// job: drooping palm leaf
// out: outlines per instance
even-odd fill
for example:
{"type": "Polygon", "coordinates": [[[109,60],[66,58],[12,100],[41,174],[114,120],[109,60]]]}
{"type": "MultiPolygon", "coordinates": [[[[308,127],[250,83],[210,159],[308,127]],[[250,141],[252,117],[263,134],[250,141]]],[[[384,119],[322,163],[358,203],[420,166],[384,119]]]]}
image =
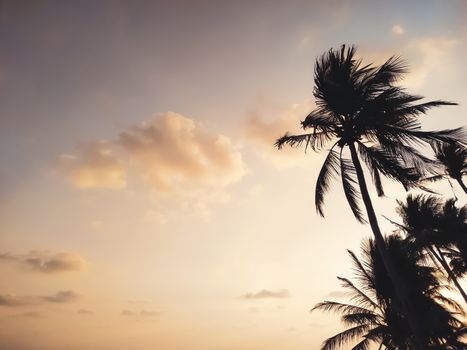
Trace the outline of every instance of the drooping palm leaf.
{"type": "Polygon", "coordinates": [[[331,149],[328,154],[324,162],[317,179],[315,194],[315,203],[317,211],[324,218],[323,206],[324,202],[324,195],[329,189],[331,179],[339,174],[340,165],[339,158],[339,154],[331,149]]]}
{"type": "Polygon", "coordinates": [[[366,333],[371,326],[366,324],[362,324],[364,325],[359,325],[355,326],[335,335],[335,336],[331,337],[324,341],[321,350],[335,350],[348,343],[352,341],[357,337],[361,336],[366,333]]]}
{"type": "Polygon", "coordinates": [[[346,197],[350,207],[354,215],[358,221],[362,223],[366,223],[359,203],[360,199],[360,194],[357,189],[358,183],[356,177],[356,173],[355,168],[352,161],[342,158],[342,152],[340,158],[340,162],[341,176],[344,193],[346,197]]]}

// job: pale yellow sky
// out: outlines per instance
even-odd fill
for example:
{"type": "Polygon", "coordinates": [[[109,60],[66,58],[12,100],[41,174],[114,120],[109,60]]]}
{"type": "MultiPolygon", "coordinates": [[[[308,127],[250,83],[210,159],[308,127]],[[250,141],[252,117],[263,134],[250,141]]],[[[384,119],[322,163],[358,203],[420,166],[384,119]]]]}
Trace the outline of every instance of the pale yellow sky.
{"type": "MultiPolygon", "coordinates": [[[[417,1],[385,3],[358,1],[352,8],[348,2],[279,1],[230,4],[226,2],[99,2],[79,3],[54,1],[14,3],[0,1],[0,100],[1,133],[0,270],[0,345],[10,350],[102,350],[109,349],[220,350],[293,350],[317,349],[320,343],[341,328],[336,317],[308,311],[314,304],[325,299],[343,299],[336,276],[352,276],[345,249],[358,251],[362,238],[371,236],[370,228],[357,223],[349,209],[338,181],[326,199],[326,220],[317,216],[314,206],[314,185],[324,155],[299,150],[274,150],[273,141],[284,132],[298,130],[299,123],[313,107],[312,90],[313,60],[322,52],[341,43],[355,43],[364,59],[380,62],[393,54],[401,54],[412,68],[402,85],[431,99],[449,99],[461,105],[431,111],[422,121],[428,130],[464,126],[467,109],[465,19],[462,2],[417,1]]],[[[401,186],[387,182],[386,199],[374,199],[381,225],[388,233],[392,228],[380,215],[395,218],[395,198],[405,198],[401,186]]],[[[450,196],[450,185],[441,182],[433,187],[450,196]]],[[[461,202],[467,200],[456,187],[461,202]]]]}

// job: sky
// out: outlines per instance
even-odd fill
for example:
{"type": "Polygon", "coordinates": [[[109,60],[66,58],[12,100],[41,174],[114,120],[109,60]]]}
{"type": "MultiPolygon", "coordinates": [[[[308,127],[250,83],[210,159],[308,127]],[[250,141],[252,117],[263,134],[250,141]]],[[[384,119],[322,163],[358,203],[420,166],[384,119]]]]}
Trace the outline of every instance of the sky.
{"type": "MultiPolygon", "coordinates": [[[[465,1],[259,1],[0,1],[0,253],[0,346],[10,350],[103,350],[110,349],[221,350],[293,350],[316,349],[322,341],[341,329],[336,316],[308,312],[313,305],[326,299],[346,301],[336,276],[352,276],[346,249],[358,252],[362,240],[371,236],[371,230],[353,219],[338,181],[326,198],[325,220],[317,215],[314,206],[314,186],[324,155],[297,149],[276,151],[273,141],[287,131],[298,131],[299,123],[313,108],[313,61],[328,49],[355,43],[364,62],[382,63],[392,55],[401,55],[411,68],[402,83],[409,91],[434,99],[447,99],[460,104],[431,111],[421,119],[426,130],[464,126],[467,113],[466,22],[467,7],[465,1]]],[[[396,219],[396,200],[406,196],[399,184],[387,182],[387,197],[379,199],[372,193],[382,228],[389,234],[393,228],[381,215],[396,219]]],[[[452,192],[447,182],[432,187],[450,197],[452,192]]],[[[461,201],[467,199],[453,186],[461,201]]]]}

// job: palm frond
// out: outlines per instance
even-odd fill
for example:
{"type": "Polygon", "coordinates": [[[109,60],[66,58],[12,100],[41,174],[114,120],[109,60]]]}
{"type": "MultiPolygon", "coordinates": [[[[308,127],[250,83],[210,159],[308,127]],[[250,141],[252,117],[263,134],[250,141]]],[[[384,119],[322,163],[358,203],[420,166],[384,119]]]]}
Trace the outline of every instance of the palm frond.
{"type": "Polygon", "coordinates": [[[370,171],[371,176],[377,192],[377,195],[380,197],[384,196],[384,190],[383,188],[379,170],[378,167],[378,163],[371,157],[367,154],[365,149],[361,149],[367,147],[363,145],[363,144],[359,142],[358,145],[358,149],[365,163],[370,171]]]}
{"type": "Polygon", "coordinates": [[[341,176],[344,193],[346,197],[350,207],[356,219],[361,223],[366,223],[364,216],[359,204],[360,196],[360,192],[356,188],[358,183],[355,177],[356,175],[356,171],[352,161],[342,158],[342,151],[340,157],[341,172],[341,176]]]}
{"type": "Polygon", "coordinates": [[[362,85],[367,86],[367,93],[373,93],[384,87],[388,87],[389,86],[400,79],[401,79],[402,75],[408,72],[407,66],[403,59],[399,56],[391,56],[384,64],[379,67],[379,69],[374,69],[371,73],[367,75],[366,79],[362,79],[362,85]]]}
{"type": "Polygon", "coordinates": [[[291,135],[287,133],[281,137],[276,140],[275,145],[278,149],[282,149],[285,144],[286,144],[292,147],[298,147],[305,143],[305,153],[308,147],[312,148],[315,151],[322,149],[326,144],[332,138],[332,134],[324,131],[319,132],[313,131],[315,132],[305,134],[291,135]]]}
{"type": "Polygon", "coordinates": [[[441,165],[445,170],[452,178],[457,180],[462,178],[467,172],[467,148],[458,142],[454,142],[450,143],[437,143],[433,144],[433,148],[436,154],[437,159],[441,165]]]}
{"type": "Polygon", "coordinates": [[[415,148],[410,145],[403,142],[399,142],[398,138],[393,135],[387,135],[391,137],[386,137],[385,133],[381,132],[376,134],[380,145],[380,148],[386,152],[392,154],[393,156],[401,158],[401,159],[407,167],[414,168],[421,174],[429,173],[437,164],[436,160],[429,158],[422,154],[420,150],[415,148]]]}
{"type": "Polygon", "coordinates": [[[348,253],[355,267],[356,276],[361,285],[363,286],[363,290],[366,290],[374,294],[376,287],[373,276],[370,275],[372,266],[368,263],[366,268],[363,263],[358,258],[353,251],[347,250],[348,253]]]}
{"type": "Polygon", "coordinates": [[[337,349],[343,345],[354,340],[355,339],[361,336],[371,328],[371,326],[365,324],[363,325],[359,325],[348,329],[331,337],[324,341],[322,345],[321,350],[333,350],[337,349]]]}
{"type": "Polygon", "coordinates": [[[353,314],[348,314],[344,315],[341,317],[341,321],[345,324],[350,326],[353,325],[361,325],[365,324],[372,325],[376,325],[380,321],[381,317],[375,313],[351,313],[353,314]]]}
{"type": "Polygon", "coordinates": [[[420,183],[431,182],[435,182],[440,180],[446,177],[446,175],[442,174],[438,174],[440,175],[435,175],[420,179],[420,183]]]}
{"type": "Polygon", "coordinates": [[[445,305],[456,313],[461,315],[465,315],[465,312],[461,305],[451,298],[446,297],[440,293],[437,293],[435,296],[437,301],[445,305]]]}
{"type": "Polygon", "coordinates": [[[319,131],[327,131],[329,132],[334,130],[336,121],[335,118],[327,114],[325,110],[321,108],[318,108],[313,111],[309,113],[305,119],[301,122],[302,128],[306,130],[311,128],[316,129],[319,131]]]}
{"type": "Polygon", "coordinates": [[[364,338],[364,339],[354,346],[351,350],[369,350],[370,346],[372,342],[372,340],[368,338],[364,338]]]}
{"type": "Polygon", "coordinates": [[[458,105],[457,103],[448,101],[438,100],[433,100],[435,101],[431,101],[423,103],[412,105],[407,106],[396,110],[396,114],[400,117],[415,116],[417,116],[421,114],[425,114],[428,110],[434,107],[446,106],[451,105],[458,105]]]}
{"type": "Polygon", "coordinates": [[[329,183],[332,178],[336,176],[339,172],[339,155],[333,149],[336,144],[331,149],[328,154],[325,160],[318,176],[316,185],[315,194],[315,204],[317,212],[320,216],[324,217],[323,207],[324,201],[324,196],[329,189],[329,183]]]}
{"type": "Polygon", "coordinates": [[[467,145],[467,138],[465,129],[462,127],[452,129],[448,129],[436,131],[425,131],[406,129],[401,128],[397,127],[387,126],[386,128],[386,132],[391,133],[398,138],[407,142],[418,142],[421,140],[427,142],[431,144],[435,144],[439,142],[443,142],[447,143],[456,142],[463,145],[467,145]]]}
{"type": "Polygon", "coordinates": [[[363,306],[366,308],[371,307],[375,309],[379,309],[378,304],[375,302],[368,296],[362,291],[358,288],[349,280],[345,278],[339,277],[338,278],[341,282],[343,287],[352,290],[354,294],[351,299],[352,301],[356,301],[359,305],[363,306]]]}
{"type": "Polygon", "coordinates": [[[316,310],[319,310],[327,312],[335,312],[343,314],[360,313],[370,313],[373,311],[368,309],[361,307],[349,304],[342,303],[330,301],[324,301],[315,305],[310,311],[312,312],[316,310]]]}
{"type": "Polygon", "coordinates": [[[382,149],[375,146],[371,147],[368,147],[361,142],[359,142],[359,150],[366,164],[370,164],[372,168],[376,168],[384,175],[402,183],[406,189],[407,188],[416,185],[420,175],[414,167],[406,167],[402,164],[400,159],[392,154],[382,149]]]}

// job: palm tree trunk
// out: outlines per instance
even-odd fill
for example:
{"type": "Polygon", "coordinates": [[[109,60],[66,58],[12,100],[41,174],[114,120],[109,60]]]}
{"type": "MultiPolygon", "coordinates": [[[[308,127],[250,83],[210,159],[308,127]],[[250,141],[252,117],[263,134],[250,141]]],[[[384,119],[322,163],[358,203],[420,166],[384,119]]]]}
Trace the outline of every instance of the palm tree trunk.
{"type": "Polygon", "coordinates": [[[457,181],[464,191],[466,195],[467,193],[467,188],[465,184],[463,182],[461,178],[456,178],[457,181]]]}
{"type": "Polygon", "coordinates": [[[357,153],[354,142],[349,144],[352,161],[355,167],[361,194],[367,213],[370,225],[375,238],[375,244],[382,259],[387,272],[390,278],[393,283],[396,294],[401,304],[402,310],[407,317],[408,323],[414,334],[417,350],[423,350],[426,348],[422,329],[416,313],[412,305],[409,300],[409,294],[405,285],[398,274],[392,258],[388,255],[386,244],[380,229],[368,190],[362,167],[359,159],[357,153]]]}
{"type": "Polygon", "coordinates": [[[440,249],[436,246],[436,253],[435,251],[432,247],[428,247],[428,248],[430,252],[438,261],[441,264],[451,280],[452,280],[456,287],[458,289],[464,300],[467,304],[467,295],[459,283],[456,277],[450,268],[440,249]]]}

